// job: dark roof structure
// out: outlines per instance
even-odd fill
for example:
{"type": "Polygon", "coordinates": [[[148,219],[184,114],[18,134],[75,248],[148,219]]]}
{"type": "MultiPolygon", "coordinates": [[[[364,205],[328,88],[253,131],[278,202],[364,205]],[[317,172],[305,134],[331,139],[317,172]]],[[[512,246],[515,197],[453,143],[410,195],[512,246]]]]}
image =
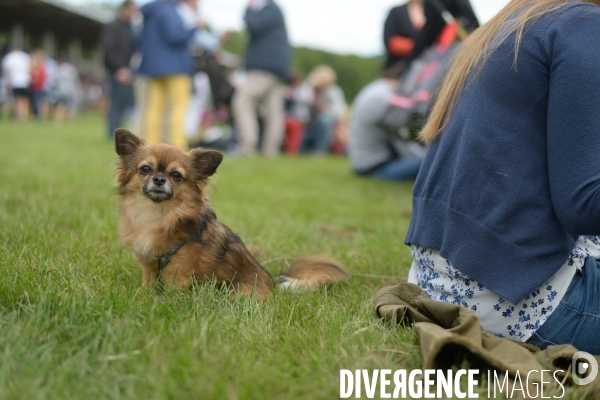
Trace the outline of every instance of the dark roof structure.
{"type": "Polygon", "coordinates": [[[75,38],[80,39],[84,48],[92,48],[97,46],[103,25],[111,21],[114,17],[113,13],[106,10],[74,5],[63,0],[0,0],[0,27],[8,28],[18,23],[31,35],[35,37],[40,37],[47,32],[53,32],[58,42],[67,42],[75,38]]]}

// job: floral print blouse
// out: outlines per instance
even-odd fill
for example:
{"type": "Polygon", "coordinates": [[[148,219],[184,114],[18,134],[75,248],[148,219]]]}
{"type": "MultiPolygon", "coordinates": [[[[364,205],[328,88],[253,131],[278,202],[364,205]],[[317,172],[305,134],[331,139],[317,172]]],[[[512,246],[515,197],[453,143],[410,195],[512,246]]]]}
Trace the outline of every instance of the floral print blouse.
{"type": "Polygon", "coordinates": [[[600,236],[580,236],[568,260],[549,280],[533,291],[518,304],[513,304],[505,298],[494,293],[473,279],[462,273],[440,255],[439,251],[413,244],[411,250],[414,260],[409,273],[409,282],[416,284],[429,294],[431,299],[461,305],[477,314],[481,321],[483,329],[500,337],[522,341],[528,340],[552,314],[566,293],[577,270],[583,268],[586,258],[593,257],[600,260],[600,236]]]}

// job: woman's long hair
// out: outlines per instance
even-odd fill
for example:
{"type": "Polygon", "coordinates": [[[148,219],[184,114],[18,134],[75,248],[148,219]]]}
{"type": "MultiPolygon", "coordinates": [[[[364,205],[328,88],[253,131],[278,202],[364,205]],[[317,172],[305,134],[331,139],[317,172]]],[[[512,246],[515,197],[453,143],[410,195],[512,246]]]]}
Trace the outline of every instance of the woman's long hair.
{"type": "MultiPolygon", "coordinates": [[[[514,66],[516,69],[518,51],[526,26],[531,22],[568,4],[575,0],[513,0],[493,18],[477,30],[468,38],[454,57],[447,74],[439,91],[434,105],[426,123],[419,134],[419,139],[426,144],[431,143],[441,132],[446,126],[456,106],[468,76],[478,69],[481,70],[493,51],[497,49],[510,35],[516,34],[514,66]]],[[[580,2],[589,3],[600,6],[600,0],[577,0],[580,2]]]]}

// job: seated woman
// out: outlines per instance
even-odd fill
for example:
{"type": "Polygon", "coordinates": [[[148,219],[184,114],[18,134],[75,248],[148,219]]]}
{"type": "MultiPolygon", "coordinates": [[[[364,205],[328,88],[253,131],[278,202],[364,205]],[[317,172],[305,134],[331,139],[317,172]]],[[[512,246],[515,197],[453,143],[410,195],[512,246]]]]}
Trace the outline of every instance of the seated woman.
{"type": "Polygon", "coordinates": [[[512,0],[498,15],[474,33],[458,52],[446,77],[426,125],[419,136],[429,147],[414,188],[413,215],[405,243],[411,245],[414,261],[409,274],[409,282],[416,283],[434,299],[462,305],[474,311],[480,318],[484,329],[502,337],[529,342],[541,348],[554,344],[572,344],[580,350],[600,354],[600,237],[600,75],[598,55],[600,51],[600,0],[574,1],[552,0],[512,0]]]}
{"type": "Polygon", "coordinates": [[[312,91],[312,101],[309,106],[310,115],[306,127],[300,151],[303,153],[312,152],[323,155],[328,154],[332,143],[332,138],[334,134],[336,125],[345,113],[347,106],[344,94],[341,88],[336,84],[337,75],[334,69],[326,65],[317,65],[310,73],[307,79],[307,83],[312,91]]]}

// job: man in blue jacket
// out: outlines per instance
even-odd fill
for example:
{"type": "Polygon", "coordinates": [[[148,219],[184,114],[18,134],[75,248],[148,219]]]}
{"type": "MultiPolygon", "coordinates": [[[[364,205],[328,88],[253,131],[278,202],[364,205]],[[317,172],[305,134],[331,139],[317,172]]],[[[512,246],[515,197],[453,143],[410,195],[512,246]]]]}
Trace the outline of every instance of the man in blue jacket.
{"type": "Polygon", "coordinates": [[[149,3],[141,8],[144,19],[144,25],[141,42],[142,60],[139,70],[140,74],[148,76],[148,102],[145,115],[146,131],[146,138],[150,145],[162,142],[161,132],[162,122],[167,104],[170,104],[170,120],[169,129],[171,137],[171,144],[187,151],[187,141],[184,131],[185,116],[188,108],[191,94],[191,75],[193,71],[193,65],[192,58],[188,50],[189,41],[195,33],[197,28],[204,24],[198,20],[195,26],[189,26],[181,19],[182,7],[194,14],[197,10],[197,0],[165,0],[149,3]]]}
{"type": "Polygon", "coordinates": [[[246,11],[244,18],[250,38],[246,53],[246,62],[247,78],[240,86],[233,100],[233,112],[239,134],[239,150],[241,154],[250,155],[255,154],[258,141],[258,127],[256,111],[259,105],[265,113],[265,127],[262,145],[262,153],[267,156],[276,156],[279,152],[283,136],[285,119],[282,81],[286,81],[289,76],[291,56],[291,49],[289,43],[283,15],[279,7],[271,0],[251,0],[246,11]]]}

